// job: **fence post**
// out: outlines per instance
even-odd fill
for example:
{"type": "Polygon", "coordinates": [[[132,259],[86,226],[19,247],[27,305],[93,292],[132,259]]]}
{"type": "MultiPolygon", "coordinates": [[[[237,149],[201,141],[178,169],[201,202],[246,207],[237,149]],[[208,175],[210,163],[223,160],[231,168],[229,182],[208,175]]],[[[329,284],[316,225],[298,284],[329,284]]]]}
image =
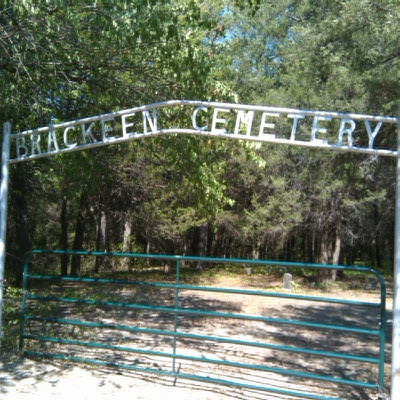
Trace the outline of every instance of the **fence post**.
{"type": "Polygon", "coordinates": [[[173,373],[175,374],[177,373],[176,366],[176,362],[177,340],[177,335],[179,319],[179,314],[178,316],[179,310],[179,292],[181,265],[181,260],[182,259],[178,258],[176,264],[176,278],[175,297],[175,301],[174,322],[174,331],[173,352],[173,373]]]}

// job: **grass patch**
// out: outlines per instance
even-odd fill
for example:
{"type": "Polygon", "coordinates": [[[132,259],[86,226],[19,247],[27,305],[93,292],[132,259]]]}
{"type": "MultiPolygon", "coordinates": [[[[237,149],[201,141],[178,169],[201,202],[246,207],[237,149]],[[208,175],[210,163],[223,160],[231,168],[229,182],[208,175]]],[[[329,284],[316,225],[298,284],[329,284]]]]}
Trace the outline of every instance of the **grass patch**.
{"type": "Polygon", "coordinates": [[[4,287],[3,308],[3,335],[1,345],[2,353],[18,351],[19,343],[21,313],[22,293],[21,289],[16,288],[9,286],[4,287]]]}

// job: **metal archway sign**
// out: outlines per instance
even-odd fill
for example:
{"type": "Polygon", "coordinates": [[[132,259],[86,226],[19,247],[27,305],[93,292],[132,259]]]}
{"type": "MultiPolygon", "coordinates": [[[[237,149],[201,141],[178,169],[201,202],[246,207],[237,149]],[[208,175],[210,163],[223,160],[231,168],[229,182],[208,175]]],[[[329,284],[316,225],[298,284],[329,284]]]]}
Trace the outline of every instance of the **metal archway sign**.
{"type": "Polygon", "coordinates": [[[393,321],[392,350],[392,371],[391,394],[393,399],[400,398],[400,103],[398,117],[391,117],[273,107],[184,100],[173,100],[133,108],[63,123],[54,124],[44,127],[13,134],[9,123],[4,124],[0,196],[0,341],[2,336],[3,289],[6,240],[9,169],[10,164],[113,144],[139,139],[150,136],[170,134],[185,134],[273,143],[360,153],[397,158],[396,221],[395,246],[393,321]],[[386,126],[397,124],[397,141],[393,138],[386,126]]]}

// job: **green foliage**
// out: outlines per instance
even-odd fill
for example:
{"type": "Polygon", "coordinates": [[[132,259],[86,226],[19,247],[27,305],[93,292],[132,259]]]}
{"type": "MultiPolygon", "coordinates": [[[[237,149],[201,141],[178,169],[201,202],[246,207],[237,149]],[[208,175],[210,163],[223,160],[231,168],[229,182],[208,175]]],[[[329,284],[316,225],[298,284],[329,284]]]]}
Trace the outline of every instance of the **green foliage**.
{"type": "Polygon", "coordinates": [[[1,343],[2,351],[5,353],[18,351],[18,345],[20,329],[21,305],[22,299],[21,290],[17,288],[7,285],[4,290],[3,303],[3,313],[2,317],[3,329],[3,337],[1,343]]]}
{"type": "MultiPolygon", "coordinates": [[[[14,131],[174,98],[226,101],[312,109],[396,115],[399,89],[399,15],[395,0],[308,1],[253,1],[141,0],[136,2],[79,0],[46,2],[30,0],[5,1],[0,17],[0,91],[3,102],[1,118],[12,122],[14,131]]],[[[170,252],[205,255],[276,258],[312,261],[323,260],[353,263],[360,259],[382,268],[392,263],[395,166],[393,161],[362,155],[342,154],[236,141],[171,135],[150,138],[125,144],[15,166],[11,172],[10,213],[8,245],[11,249],[8,264],[12,269],[31,247],[80,247],[103,250],[128,249],[145,252],[170,252]]],[[[188,120],[184,112],[173,115],[166,110],[163,118],[174,118],[177,125],[188,120]]],[[[396,142],[382,127],[382,144],[396,142]]],[[[276,135],[287,132],[289,126],[276,125],[276,135]]],[[[105,264],[100,267],[105,271],[113,266],[105,264]]]]}
{"type": "MultiPolygon", "coordinates": [[[[399,87],[399,36],[395,33],[399,22],[398,7],[390,0],[378,3],[365,0],[317,2],[310,1],[282,2],[261,1],[256,13],[252,2],[235,2],[224,18],[225,27],[230,33],[220,57],[228,59],[231,65],[229,79],[241,102],[311,109],[347,111],[396,115],[399,87]]],[[[263,238],[278,231],[277,242],[283,250],[278,257],[309,258],[304,251],[293,253],[292,244],[297,248],[312,246],[312,261],[320,258],[327,241],[328,253],[333,254],[336,230],[340,228],[341,256],[348,257],[347,262],[354,262],[354,256],[346,248],[368,248],[367,252],[371,254],[371,243],[378,248],[394,238],[388,233],[393,227],[387,218],[393,210],[393,198],[394,164],[389,160],[379,160],[372,157],[334,154],[309,150],[289,150],[265,145],[264,156],[280,167],[270,169],[267,161],[266,178],[254,179],[254,170],[248,168],[252,178],[243,184],[242,195],[251,193],[247,201],[240,201],[252,223],[245,223],[243,233],[236,232],[237,237],[246,232],[244,241],[248,242],[248,234],[253,233],[258,245],[264,248],[263,238]],[[268,191],[256,187],[264,181],[263,185],[268,191]],[[290,204],[296,205],[294,214],[290,204]],[[292,166],[287,162],[288,158],[293,161],[292,166]]],[[[371,261],[383,266],[377,251],[377,257],[371,261]]],[[[271,250],[271,241],[266,245],[271,250]]]]}
{"type": "Polygon", "coordinates": [[[15,128],[20,129],[50,122],[50,118],[67,120],[117,108],[129,107],[133,104],[152,101],[165,97],[178,97],[198,91],[210,68],[209,58],[201,43],[204,36],[214,25],[213,17],[200,9],[195,1],[139,1],[134,3],[123,1],[106,1],[98,2],[86,0],[70,2],[59,1],[54,3],[17,0],[3,10],[0,17],[3,28],[1,77],[3,85],[2,91],[7,92],[7,101],[10,114],[4,115],[5,119],[12,121],[15,128]]]}

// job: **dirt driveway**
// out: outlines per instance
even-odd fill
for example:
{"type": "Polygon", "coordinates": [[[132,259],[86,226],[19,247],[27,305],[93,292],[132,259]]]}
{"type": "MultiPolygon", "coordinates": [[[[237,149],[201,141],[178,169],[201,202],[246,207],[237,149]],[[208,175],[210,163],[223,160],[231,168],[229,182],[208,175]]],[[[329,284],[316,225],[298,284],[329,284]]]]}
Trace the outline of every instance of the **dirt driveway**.
{"type": "MultiPolygon", "coordinates": [[[[15,356],[4,359],[0,373],[0,399],[14,400],[65,399],[71,400],[98,399],[144,399],[204,400],[247,399],[263,400],[290,399],[284,395],[243,388],[182,379],[171,376],[45,359],[22,359],[15,356]]],[[[222,361],[222,365],[217,365],[182,359],[177,366],[180,372],[187,374],[213,375],[222,380],[244,379],[254,385],[260,384],[293,390],[305,390],[310,393],[347,399],[377,399],[377,393],[361,388],[307,380],[303,380],[300,387],[295,377],[279,377],[275,374],[245,369],[233,369],[223,364],[227,360],[235,362],[269,365],[284,369],[288,368],[314,373],[330,373],[337,377],[369,381],[376,379],[377,365],[329,358],[317,359],[305,354],[246,347],[222,342],[199,341],[189,337],[179,339],[178,348],[180,354],[198,358],[211,357],[222,361]]],[[[279,326],[261,321],[234,320],[228,324],[223,319],[193,316],[178,322],[180,331],[220,337],[232,337],[256,342],[267,339],[271,343],[282,346],[293,346],[305,348],[312,341],[314,349],[325,351],[352,352],[365,356],[374,356],[378,348],[376,341],[342,332],[330,332],[293,326],[279,326]]],[[[314,321],[332,324],[345,325],[351,321],[360,327],[374,326],[378,316],[355,307],[350,308],[339,304],[330,305],[318,303],[297,301],[239,295],[203,292],[188,290],[182,294],[180,306],[254,315],[266,315],[276,318],[314,321]]],[[[111,364],[126,363],[154,370],[170,368],[171,360],[156,355],[171,348],[172,339],[158,334],[151,338],[137,333],[134,338],[126,333],[110,329],[102,330],[78,329],[67,334],[87,340],[150,349],[154,352],[154,356],[143,354],[128,354],[114,350],[86,348],[74,345],[47,344],[40,350],[51,351],[87,358],[108,360],[111,364]]],[[[68,318],[81,318],[108,323],[135,321],[136,326],[156,329],[173,329],[173,324],[166,314],[149,311],[139,313],[131,310],[112,311],[108,307],[79,309],[64,306],[55,310],[68,318]]],[[[331,288],[327,295],[371,302],[379,301],[379,291],[346,290],[331,288]]],[[[130,288],[118,291],[118,300],[154,296],[154,292],[141,291],[133,293],[130,288]]],[[[157,304],[168,305],[174,298],[173,293],[157,292],[157,304]]],[[[385,374],[390,376],[391,339],[389,334],[387,343],[385,374]]],[[[31,324],[31,334],[43,329],[42,324],[31,324]]],[[[387,307],[390,320],[392,303],[389,294],[387,307]]],[[[223,286],[237,286],[237,282],[225,282],[223,286]]],[[[253,286],[250,280],[245,288],[253,286]]],[[[390,387],[386,378],[386,390],[390,387]]]]}

